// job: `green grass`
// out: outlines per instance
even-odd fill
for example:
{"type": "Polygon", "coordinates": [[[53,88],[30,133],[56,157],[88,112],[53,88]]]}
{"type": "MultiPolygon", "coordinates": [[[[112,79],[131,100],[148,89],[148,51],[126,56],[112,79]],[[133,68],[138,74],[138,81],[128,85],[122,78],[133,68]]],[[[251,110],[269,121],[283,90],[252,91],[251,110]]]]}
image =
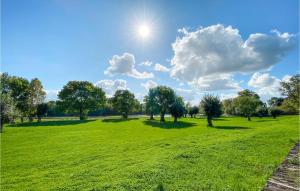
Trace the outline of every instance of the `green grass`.
{"type": "Polygon", "coordinates": [[[207,128],[205,119],[182,118],[178,124],[174,125],[169,118],[165,124],[143,118],[139,119],[135,118],[127,121],[119,119],[101,119],[81,122],[65,120],[28,124],[22,126],[6,127],[2,135],[1,182],[2,190],[156,190],[260,190],[276,168],[283,160],[298,139],[298,116],[285,116],[277,119],[265,118],[255,118],[250,123],[244,118],[221,118],[214,121],[215,128],[207,128]]]}

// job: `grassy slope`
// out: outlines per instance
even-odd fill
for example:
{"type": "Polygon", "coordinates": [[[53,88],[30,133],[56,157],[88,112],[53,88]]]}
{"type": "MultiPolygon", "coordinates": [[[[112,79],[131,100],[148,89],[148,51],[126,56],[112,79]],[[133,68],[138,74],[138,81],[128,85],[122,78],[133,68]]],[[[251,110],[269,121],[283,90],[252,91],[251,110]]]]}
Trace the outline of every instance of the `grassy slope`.
{"type": "Polygon", "coordinates": [[[6,127],[2,137],[2,190],[9,190],[151,190],[161,185],[167,190],[258,190],[263,187],[268,178],[285,157],[298,138],[298,116],[282,117],[275,120],[270,118],[256,119],[250,122],[243,118],[224,118],[214,121],[216,128],[207,128],[205,119],[181,119],[175,128],[167,128],[174,125],[170,122],[163,126],[158,122],[151,122],[145,119],[135,119],[127,121],[113,120],[99,120],[80,123],[75,121],[55,122],[44,122],[43,126],[33,127],[6,127]]]}

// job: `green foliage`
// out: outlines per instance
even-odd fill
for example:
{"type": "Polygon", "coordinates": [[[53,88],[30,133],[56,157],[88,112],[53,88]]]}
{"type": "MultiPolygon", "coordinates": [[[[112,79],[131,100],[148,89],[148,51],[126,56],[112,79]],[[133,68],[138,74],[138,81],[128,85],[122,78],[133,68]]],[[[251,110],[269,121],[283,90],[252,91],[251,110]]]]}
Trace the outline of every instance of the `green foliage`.
{"type": "Polygon", "coordinates": [[[256,116],[260,117],[264,117],[268,116],[268,109],[266,104],[264,103],[263,105],[259,105],[256,110],[256,116]]]}
{"type": "Polygon", "coordinates": [[[12,123],[14,122],[16,118],[20,116],[20,113],[16,106],[16,105],[11,96],[10,92],[5,92],[7,93],[0,93],[0,113],[1,121],[0,128],[0,132],[2,132],[2,128],[5,122],[6,123],[12,123]]]}
{"type": "Polygon", "coordinates": [[[284,112],[277,107],[273,107],[269,109],[271,110],[269,111],[271,116],[275,119],[276,117],[283,113],[284,112]]]}
{"type": "Polygon", "coordinates": [[[284,100],[284,98],[278,97],[280,98],[276,97],[272,97],[269,101],[268,99],[268,103],[270,107],[276,107],[281,106],[284,100]]]}
{"type": "Polygon", "coordinates": [[[176,97],[174,90],[168,87],[164,86],[158,86],[154,88],[153,89],[155,97],[155,99],[154,99],[157,104],[158,108],[159,111],[161,116],[160,121],[164,122],[165,121],[164,116],[169,110],[171,106],[174,103],[175,99],[175,95],[176,97]]]}
{"type": "Polygon", "coordinates": [[[165,123],[161,123],[157,120],[150,121],[145,118],[112,122],[97,120],[80,121],[76,120],[44,121],[40,123],[31,123],[26,126],[14,127],[5,126],[5,132],[1,136],[1,190],[115,190],[151,190],[156,188],[170,191],[181,190],[185,191],[202,190],[262,190],[267,180],[278,167],[299,138],[298,116],[282,116],[275,120],[270,118],[261,119],[253,117],[251,124],[242,118],[236,117],[224,118],[214,121],[215,128],[206,128],[206,119],[182,118],[178,123],[173,123],[173,119],[167,117],[165,123]]]}
{"type": "Polygon", "coordinates": [[[66,85],[65,85],[58,95],[59,101],[57,102],[62,109],[69,112],[78,112],[79,114],[80,119],[82,120],[87,118],[88,111],[93,110],[95,110],[104,106],[106,99],[104,91],[102,89],[95,86],[91,83],[86,81],[71,81],[66,85]]]}
{"type": "Polygon", "coordinates": [[[236,115],[236,107],[234,101],[234,99],[226,99],[222,101],[222,108],[224,113],[228,115],[236,115]]]}
{"type": "Polygon", "coordinates": [[[288,97],[284,100],[283,105],[285,105],[281,108],[284,110],[287,110],[288,112],[292,112],[295,114],[299,114],[299,105],[300,99],[299,101],[300,91],[300,75],[298,74],[290,78],[290,80],[280,82],[281,86],[280,90],[282,94],[282,95],[288,97]]]}
{"type": "Polygon", "coordinates": [[[112,99],[112,103],[114,108],[119,112],[122,114],[123,118],[128,118],[128,114],[134,109],[137,102],[136,102],[134,94],[127,90],[117,90],[114,95],[112,99]]]}
{"type": "Polygon", "coordinates": [[[147,96],[145,96],[144,101],[146,105],[145,104],[146,108],[146,113],[150,115],[150,119],[154,119],[153,116],[154,115],[159,113],[159,106],[157,102],[156,101],[156,95],[157,91],[153,88],[150,88],[147,96]]]}
{"type": "Polygon", "coordinates": [[[29,85],[28,94],[28,110],[29,120],[32,121],[34,116],[37,114],[37,109],[38,105],[43,103],[45,98],[46,94],[43,89],[43,87],[41,81],[36,78],[32,79],[29,85]]]}
{"type": "Polygon", "coordinates": [[[219,98],[219,97],[211,95],[205,95],[202,99],[200,103],[200,107],[202,108],[205,113],[205,114],[207,117],[208,126],[212,127],[213,126],[212,121],[213,117],[219,117],[221,115],[222,111],[221,106],[221,102],[219,98]]]}
{"type": "Polygon", "coordinates": [[[191,117],[191,118],[196,116],[197,113],[198,115],[199,111],[199,107],[195,106],[191,106],[193,107],[189,107],[188,112],[191,117]]]}
{"type": "Polygon", "coordinates": [[[182,97],[180,97],[176,96],[174,103],[171,105],[170,110],[171,115],[174,117],[174,122],[177,122],[177,119],[183,116],[184,114],[184,103],[182,97]]]}
{"type": "Polygon", "coordinates": [[[239,97],[235,98],[235,103],[237,107],[237,113],[246,117],[247,117],[249,121],[251,120],[251,116],[254,114],[255,114],[257,107],[259,106],[261,102],[256,97],[248,96],[237,96],[239,97]]]}
{"type": "Polygon", "coordinates": [[[44,103],[39,104],[37,106],[37,110],[36,114],[38,118],[38,122],[40,122],[42,118],[42,117],[46,115],[48,110],[48,104],[44,103]]]}

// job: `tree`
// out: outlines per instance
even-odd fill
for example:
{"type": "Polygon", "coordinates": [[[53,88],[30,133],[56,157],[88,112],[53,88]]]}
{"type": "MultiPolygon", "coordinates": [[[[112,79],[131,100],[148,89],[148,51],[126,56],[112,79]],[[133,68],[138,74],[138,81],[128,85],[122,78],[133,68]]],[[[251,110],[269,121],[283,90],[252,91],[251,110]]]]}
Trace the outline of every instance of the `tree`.
{"type": "Polygon", "coordinates": [[[59,99],[57,103],[64,111],[74,112],[78,112],[80,120],[83,120],[87,118],[88,111],[93,110],[95,110],[101,108],[105,103],[106,99],[104,91],[100,88],[95,86],[91,83],[87,81],[69,81],[63,88],[59,93],[58,96],[59,99]]]}
{"type": "Polygon", "coordinates": [[[280,82],[281,87],[280,90],[283,96],[286,96],[286,99],[283,101],[286,102],[284,105],[290,107],[290,110],[294,110],[295,113],[299,113],[299,108],[300,84],[300,74],[297,74],[295,75],[289,79],[290,80],[280,82]]]}
{"type": "Polygon", "coordinates": [[[174,117],[174,122],[177,122],[177,119],[183,116],[184,114],[184,103],[182,97],[180,97],[176,96],[176,97],[173,104],[171,105],[170,110],[171,115],[174,117]]]}
{"type": "Polygon", "coordinates": [[[280,98],[276,97],[272,97],[269,101],[268,99],[268,103],[270,107],[276,107],[281,106],[284,100],[284,98],[278,97],[280,98]]]}
{"type": "Polygon", "coordinates": [[[41,122],[42,117],[45,116],[46,112],[47,114],[48,109],[48,105],[45,103],[40,103],[42,104],[38,104],[37,107],[37,111],[36,113],[38,118],[38,122],[41,122]]]}
{"type": "Polygon", "coordinates": [[[10,95],[18,110],[20,115],[21,121],[22,123],[25,116],[28,116],[29,110],[29,92],[30,84],[28,80],[24,78],[13,76],[11,77],[4,73],[5,74],[1,75],[1,83],[3,83],[4,91],[4,92],[9,90],[10,91],[10,95]]]}
{"type": "Polygon", "coordinates": [[[122,114],[123,118],[128,118],[128,114],[133,110],[135,102],[135,96],[130,91],[126,90],[117,90],[114,95],[112,99],[112,103],[114,108],[119,112],[122,114]]]}
{"type": "Polygon", "coordinates": [[[168,87],[164,86],[158,86],[154,88],[153,88],[155,92],[155,101],[158,105],[158,107],[160,114],[160,121],[163,122],[165,121],[164,115],[165,117],[166,112],[168,112],[172,104],[174,103],[175,99],[175,94],[174,90],[168,87]]]}
{"type": "Polygon", "coordinates": [[[259,105],[256,110],[256,115],[261,118],[261,117],[265,117],[268,116],[268,109],[266,104],[264,103],[263,105],[259,105]]]}
{"type": "Polygon", "coordinates": [[[28,107],[29,117],[29,121],[31,122],[33,121],[33,117],[35,116],[37,112],[37,108],[39,104],[43,103],[45,98],[46,94],[43,89],[43,87],[41,81],[36,78],[35,78],[33,79],[32,79],[29,85],[29,103],[28,107]]]}
{"type": "Polygon", "coordinates": [[[189,110],[189,114],[191,117],[192,118],[196,116],[196,114],[200,113],[199,112],[199,108],[196,106],[192,106],[194,107],[190,107],[189,110]]]}
{"type": "Polygon", "coordinates": [[[235,101],[237,108],[239,114],[243,115],[248,118],[248,121],[251,121],[251,117],[255,112],[257,108],[260,104],[259,100],[257,98],[249,96],[237,96],[239,97],[235,98],[235,101]]]}
{"type": "Polygon", "coordinates": [[[0,96],[0,101],[1,99],[0,106],[0,114],[1,120],[0,129],[0,133],[2,133],[3,129],[4,122],[5,123],[10,123],[14,122],[15,118],[19,116],[20,114],[10,94],[10,92],[6,92],[8,93],[1,93],[0,96]]]}
{"type": "Polygon", "coordinates": [[[270,114],[274,119],[282,113],[282,109],[281,111],[278,107],[272,107],[274,108],[270,108],[270,114]]]}
{"type": "Polygon", "coordinates": [[[221,102],[219,98],[219,97],[211,95],[205,95],[202,99],[200,103],[200,107],[202,108],[205,113],[207,117],[208,126],[210,127],[214,126],[213,125],[212,121],[213,117],[220,116],[222,111],[221,108],[221,102]]]}
{"type": "Polygon", "coordinates": [[[189,112],[191,105],[189,102],[187,102],[184,109],[184,115],[185,119],[186,117],[189,112]]]}
{"type": "Polygon", "coordinates": [[[147,96],[145,96],[144,101],[146,105],[146,113],[150,115],[150,120],[153,120],[154,119],[154,115],[159,113],[159,107],[156,101],[156,92],[154,88],[150,88],[147,96]]]}
{"type": "Polygon", "coordinates": [[[222,101],[222,106],[224,107],[222,107],[225,114],[230,115],[236,115],[236,108],[234,104],[234,99],[230,98],[232,99],[226,99],[222,101]]]}

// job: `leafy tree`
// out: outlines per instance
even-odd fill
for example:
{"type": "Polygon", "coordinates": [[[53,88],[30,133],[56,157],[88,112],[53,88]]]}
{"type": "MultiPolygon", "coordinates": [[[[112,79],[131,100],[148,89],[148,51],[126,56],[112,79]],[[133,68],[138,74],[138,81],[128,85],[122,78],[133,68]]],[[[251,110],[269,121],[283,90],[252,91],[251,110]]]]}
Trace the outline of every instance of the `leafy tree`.
{"type": "Polygon", "coordinates": [[[248,121],[251,121],[251,116],[255,113],[257,108],[260,104],[260,101],[256,98],[251,96],[237,96],[239,97],[235,98],[235,101],[237,108],[239,114],[243,115],[248,118],[248,121]]]}
{"type": "Polygon", "coordinates": [[[63,88],[59,93],[58,96],[59,99],[57,103],[58,103],[61,108],[65,111],[74,112],[78,112],[80,120],[83,120],[87,118],[88,111],[93,110],[95,110],[101,108],[105,103],[106,99],[104,91],[100,88],[95,86],[91,83],[87,81],[69,81],[63,88]]]}
{"type": "Polygon", "coordinates": [[[37,107],[37,111],[36,113],[38,118],[38,122],[41,122],[42,117],[45,116],[48,110],[48,104],[44,103],[40,103],[42,104],[38,104],[37,107]]]}
{"type": "Polygon", "coordinates": [[[180,97],[176,96],[174,103],[171,105],[170,110],[171,115],[174,117],[174,122],[177,122],[177,119],[183,116],[184,114],[184,103],[182,97],[180,97]]]}
{"type": "Polygon", "coordinates": [[[160,114],[160,121],[163,122],[165,121],[164,115],[165,117],[165,115],[169,110],[172,104],[174,103],[175,99],[175,94],[174,90],[168,87],[164,86],[158,86],[154,88],[153,88],[155,92],[155,100],[158,105],[158,107],[160,114]]]}
{"type": "Polygon", "coordinates": [[[192,119],[194,117],[195,119],[196,114],[200,113],[199,112],[199,108],[196,106],[192,106],[194,107],[190,107],[189,111],[189,115],[190,115],[192,119]]]}
{"type": "Polygon", "coordinates": [[[272,107],[274,108],[270,108],[270,114],[274,119],[282,113],[282,109],[281,111],[278,107],[272,107]]]}
{"type": "Polygon", "coordinates": [[[238,92],[238,96],[242,97],[241,96],[253,97],[259,100],[261,98],[259,96],[256,92],[246,89],[245,90],[238,92]]]}
{"type": "Polygon", "coordinates": [[[281,84],[280,92],[281,90],[282,95],[287,97],[284,102],[287,102],[283,105],[290,107],[290,110],[294,110],[295,113],[299,113],[299,108],[300,84],[300,75],[298,74],[292,77],[287,81],[283,81],[279,84],[281,84]]]}
{"type": "Polygon", "coordinates": [[[213,125],[212,121],[213,117],[220,116],[222,111],[221,108],[221,102],[219,98],[219,97],[211,95],[205,95],[202,99],[200,103],[200,107],[202,108],[205,113],[207,117],[208,126],[210,127],[214,126],[213,125]]]}
{"type": "Polygon", "coordinates": [[[43,89],[43,87],[41,81],[36,78],[35,78],[33,79],[32,79],[29,85],[29,103],[28,107],[29,113],[29,120],[30,122],[33,121],[33,117],[35,116],[37,112],[37,108],[39,104],[43,103],[45,98],[46,94],[43,89]]]}
{"type": "Polygon", "coordinates": [[[154,88],[150,88],[147,96],[145,96],[144,101],[146,105],[146,113],[150,115],[150,119],[152,120],[154,119],[154,115],[159,113],[159,107],[156,101],[156,96],[157,90],[156,92],[154,88]]]}
{"type": "Polygon", "coordinates": [[[236,108],[234,103],[234,99],[226,99],[222,101],[222,105],[224,107],[222,107],[223,109],[225,114],[230,115],[236,115],[236,108]]]}
{"type": "Polygon", "coordinates": [[[264,117],[268,116],[268,109],[265,103],[263,105],[259,105],[257,109],[256,110],[256,115],[259,117],[264,117]]]}
{"type": "Polygon", "coordinates": [[[11,97],[12,98],[14,103],[15,103],[20,115],[21,121],[22,122],[23,122],[23,118],[29,114],[29,92],[30,84],[28,80],[24,78],[18,77],[13,76],[11,77],[6,74],[2,75],[1,74],[2,81],[4,89],[4,91],[8,91],[8,89],[9,89],[11,97]]]}
{"type": "Polygon", "coordinates": [[[119,112],[122,113],[123,118],[128,118],[128,114],[134,109],[135,100],[135,96],[130,91],[126,90],[117,90],[114,95],[112,99],[112,103],[114,108],[119,112]]]}
{"type": "Polygon", "coordinates": [[[57,101],[50,101],[48,102],[47,103],[47,108],[48,108],[47,112],[47,116],[65,116],[66,114],[61,107],[59,107],[57,103],[55,102],[57,101]]]}
{"type": "Polygon", "coordinates": [[[1,93],[0,96],[0,101],[1,99],[0,106],[0,114],[1,120],[0,129],[0,133],[2,133],[3,129],[4,122],[5,123],[13,123],[16,117],[18,117],[20,114],[10,94],[10,92],[5,92],[7,93],[1,93]]]}
{"type": "Polygon", "coordinates": [[[284,100],[284,98],[278,97],[280,98],[276,97],[272,97],[269,101],[268,99],[268,103],[270,107],[274,107],[281,106],[284,100]]]}

